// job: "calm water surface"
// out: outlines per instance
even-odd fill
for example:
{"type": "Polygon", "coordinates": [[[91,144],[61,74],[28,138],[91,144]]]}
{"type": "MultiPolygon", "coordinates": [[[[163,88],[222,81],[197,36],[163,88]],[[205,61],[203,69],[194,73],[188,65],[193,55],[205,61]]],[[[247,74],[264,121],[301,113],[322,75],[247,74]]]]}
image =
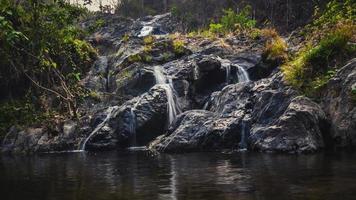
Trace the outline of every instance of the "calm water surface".
{"type": "Polygon", "coordinates": [[[114,199],[123,200],[153,200],[157,199],[168,200],[193,200],[272,199],[318,199],[322,200],[331,199],[356,199],[356,154],[323,154],[299,156],[249,153],[223,154],[217,153],[207,153],[172,155],[162,155],[154,156],[147,152],[105,152],[103,153],[72,153],[39,155],[31,157],[14,157],[2,156],[0,164],[0,192],[2,200],[15,200],[19,199],[34,200],[59,200],[63,199],[74,200],[78,199],[89,200],[114,199]]]}

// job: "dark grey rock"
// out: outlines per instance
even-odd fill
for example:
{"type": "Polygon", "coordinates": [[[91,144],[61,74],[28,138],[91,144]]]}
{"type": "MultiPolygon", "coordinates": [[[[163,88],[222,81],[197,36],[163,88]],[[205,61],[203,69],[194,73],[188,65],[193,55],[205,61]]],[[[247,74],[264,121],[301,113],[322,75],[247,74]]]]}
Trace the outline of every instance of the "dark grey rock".
{"type": "Polygon", "coordinates": [[[336,146],[343,147],[352,146],[356,146],[356,96],[354,87],[356,83],[356,59],[352,59],[348,64],[340,69],[335,76],[335,77],[330,80],[322,93],[322,100],[321,105],[328,117],[330,121],[331,125],[330,130],[331,138],[336,146]]]}

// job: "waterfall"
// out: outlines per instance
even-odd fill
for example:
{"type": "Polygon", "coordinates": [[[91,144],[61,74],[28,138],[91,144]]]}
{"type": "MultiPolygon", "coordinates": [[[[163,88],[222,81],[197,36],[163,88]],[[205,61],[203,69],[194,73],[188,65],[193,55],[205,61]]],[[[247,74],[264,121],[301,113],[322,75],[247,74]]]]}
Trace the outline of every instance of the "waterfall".
{"type": "Polygon", "coordinates": [[[246,70],[241,66],[237,64],[232,64],[229,60],[218,57],[217,60],[219,60],[221,64],[222,68],[224,68],[226,72],[226,84],[229,84],[231,79],[234,78],[235,80],[235,77],[231,77],[232,75],[232,73],[233,67],[235,71],[236,69],[236,78],[239,83],[242,82],[249,82],[250,80],[249,76],[246,70]]]}
{"type": "Polygon", "coordinates": [[[223,59],[219,57],[217,57],[217,59],[221,64],[222,68],[224,68],[226,73],[225,77],[226,81],[226,84],[229,84],[231,75],[231,64],[229,60],[223,59]]]}
{"type": "Polygon", "coordinates": [[[237,69],[236,74],[237,77],[239,82],[249,82],[250,80],[249,76],[247,72],[244,68],[239,65],[236,65],[237,69]]]}
{"type": "Polygon", "coordinates": [[[171,78],[169,77],[168,79],[164,74],[159,66],[155,66],[154,69],[154,73],[156,80],[156,84],[159,85],[165,90],[167,98],[168,119],[169,124],[171,124],[173,122],[177,115],[180,111],[178,103],[176,102],[176,98],[175,96],[173,83],[171,78]]]}
{"type": "Polygon", "coordinates": [[[231,69],[231,65],[229,64],[225,66],[226,72],[226,82],[228,85],[230,81],[231,69]]]}
{"type": "Polygon", "coordinates": [[[149,35],[153,32],[154,27],[153,26],[145,25],[141,30],[138,36],[139,37],[145,37],[149,35]]]}
{"type": "Polygon", "coordinates": [[[138,106],[142,98],[142,96],[139,96],[136,102],[130,110],[129,117],[130,121],[129,125],[128,130],[132,137],[131,143],[130,145],[134,148],[136,148],[137,143],[136,138],[136,126],[137,121],[136,116],[137,118],[135,111],[137,110],[137,106],[138,106]]]}
{"type": "Polygon", "coordinates": [[[132,140],[130,145],[132,146],[136,146],[137,142],[136,141],[136,115],[134,111],[136,110],[136,107],[130,109],[130,118],[129,131],[132,136],[132,140]]]}
{"type": "Polygon", "coordinates": [[[109,107],[106,111],[106,118],[98,125],[96,127],[89,135],[80,146],[80,149],[78,150],[85,151],[85,148],[87,143],[90,139],[92,137],[102,128],[104,127],[104,126],[107,122],[112,116],[115,110],[116,111],[118,108],[118,106],[112,106],[114,107],[109,107]]]}
{"type": "Polygon", "coordinates": [[[242,151],[246,151],[247,149],[246,134],[246,122],[244,121],[242,121],[241,126],[241,135],[240,135],[241,137],[239,145],[239,150],[242,151]]]}
{"type": "Polygon", "coordinates": [[[102,78],[105,78],[105,90],[108,91],[109,89],[110,83],[109,85],[110,81],[109,64],[108,57],[106,56],[100,56],[98,59],[98,73],[103,74],[105,73],[105,77],[102,78]]]}

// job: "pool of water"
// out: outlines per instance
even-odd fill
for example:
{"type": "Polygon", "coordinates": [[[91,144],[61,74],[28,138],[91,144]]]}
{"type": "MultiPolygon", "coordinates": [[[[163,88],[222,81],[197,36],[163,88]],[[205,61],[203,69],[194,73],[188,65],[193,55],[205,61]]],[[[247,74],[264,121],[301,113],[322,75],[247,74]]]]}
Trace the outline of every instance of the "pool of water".
{"type": "Polygon", "coordinates": [[[2,200],[15,200],[19,199],[34,200],[55,200],[66,199],[73,200],[77,199],[90,200],[110,199],[127,200],[153,200],[157,199],[168,200],[193,200],[272,199],[318,199],[322,200],[331,199],[356,199],[356,154],[351,153],[304,155],[278,155],[274,154],[242,153],[225,154],[219,153],[203,153],[168,155],[164,154],[156,155],[142,151],[132,152],[74,153],[48,154],[26,157],[14,157],[4,156],[0,157],[0,192],[2,200]]]}

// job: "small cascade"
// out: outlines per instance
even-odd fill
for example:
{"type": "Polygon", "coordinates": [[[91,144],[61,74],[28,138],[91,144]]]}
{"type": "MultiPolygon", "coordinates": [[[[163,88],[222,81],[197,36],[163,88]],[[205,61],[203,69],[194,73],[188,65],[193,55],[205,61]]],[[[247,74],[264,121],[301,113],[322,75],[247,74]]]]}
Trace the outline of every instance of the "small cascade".
{"type": "Polygon", "coordinates": [[[159,22],[159,20],[166,17],[170,15],[170,13],[165,13],[167,14],[158,15],[154,16],[150,21],[147,21],[140,24],[143,26],[138,35],[138,37],[145,37],[151,35],[165,35],[167,34],[165,31],[161,30],[161,26],[159,22]]]}
{"type": "Polygon", "coordinates": [[[198,80],[200,75],[199,72],[198,66],[196,64],[193,69],[194,70],[193,73],[194,80],[198,80]]]}
{"type": "Polygon", "coordinates": [[[226,84],[229,84],[230,83],[231,75],[231,64],[229,60],[223,59],[219,57],[218,56],[217,60],[220,61],[221,65],[221,67],[225,69],[226,75],[226,84]]]}
{"type": "Polygon", "coordinates": [[[250,80],[249,76],[247,72],[244,68],[239,65],[236,65],[237,67],[236,75],[238,79],[239,82],[249,82],[250,80]]]}
{"type": "Polygon", "coordinates": [[[222,68],[224,68],[226,72],[226,84],[230,84],[231,79],[236,80],[236,78],[238,83],[245,82],[249,82],[250,80],[249,76],[246,70],[241,66],[236,64],[232,64],[229,60],[218,57],[219,62],[220,61],[222,68]],[[236,72],[236,77],[233,77],[232,75],[233,67],[236,72]]]}
{"type": "Polygon", "coordinates": [[[247,149],[247,145],[246,138],[247,140],[246,130],[247,126],[246,128],[246,122],[244,121],[242,121],[241,126],[241,133],[240,137],[241,137],[239,145],[239,150],[242,151],[246,151],[247,149]]]}
{"type": "Polygon", "coordinates": [[[85,148],[87,143],[90,139],[92,137],[102,128],[104,127],[104,126],[107,122],[112,116],[115,110],[116,111],[118,108],[118,106],[112,106],[114,107],[109,107],[106,111],[107,116],[106,117],[89,135],[80,146],[80,151],[85,151],[85,148]]]}
{"type": "Polygon", "coordinates": [[[175,96],[173,83],[171,77],[167,78],[164,74],[159,66],[155,66],[154,69],[154,73],[156,80],[156,84],[161,86],[165,90],[167,97],[168,117],[168,121],[170,125],[173,122],[177,115],[180,111],[178,103],[176,102],[176,98],[175,96]]]}
{"type": "Polygon", "coordinates": [[[229,84],[231,75],[231,65],[229,64],[225,66],[226,72],[226,84],[229,84]]]}
{"type": "Polygon", "coordinates": [[[136,139],[136,115],[134,111],[136,110],[136,107],[134,107],[130,109],[130,118],[129,131],[132,136],[131,144],[129,145],[134,146],[138,145],[137,144],[136,139]]]}
{"type": "Polygon", "coordinates": [[[138,37],[145,37],[149,35],[153,32],[154,28],[153,26],[148,25],[144,25],[139,34],[138,37]]]}
{"type": "Polygon", "coordinates": [[[106,77],[102,77],[105,78],[105,90],[108,91],[109,89],[110,83],[110,79],[109,64],[108,57],[106,56],[100,56],[98,60],[98,64],[99,72],[106,75],[104,76],[106,77]]]}

